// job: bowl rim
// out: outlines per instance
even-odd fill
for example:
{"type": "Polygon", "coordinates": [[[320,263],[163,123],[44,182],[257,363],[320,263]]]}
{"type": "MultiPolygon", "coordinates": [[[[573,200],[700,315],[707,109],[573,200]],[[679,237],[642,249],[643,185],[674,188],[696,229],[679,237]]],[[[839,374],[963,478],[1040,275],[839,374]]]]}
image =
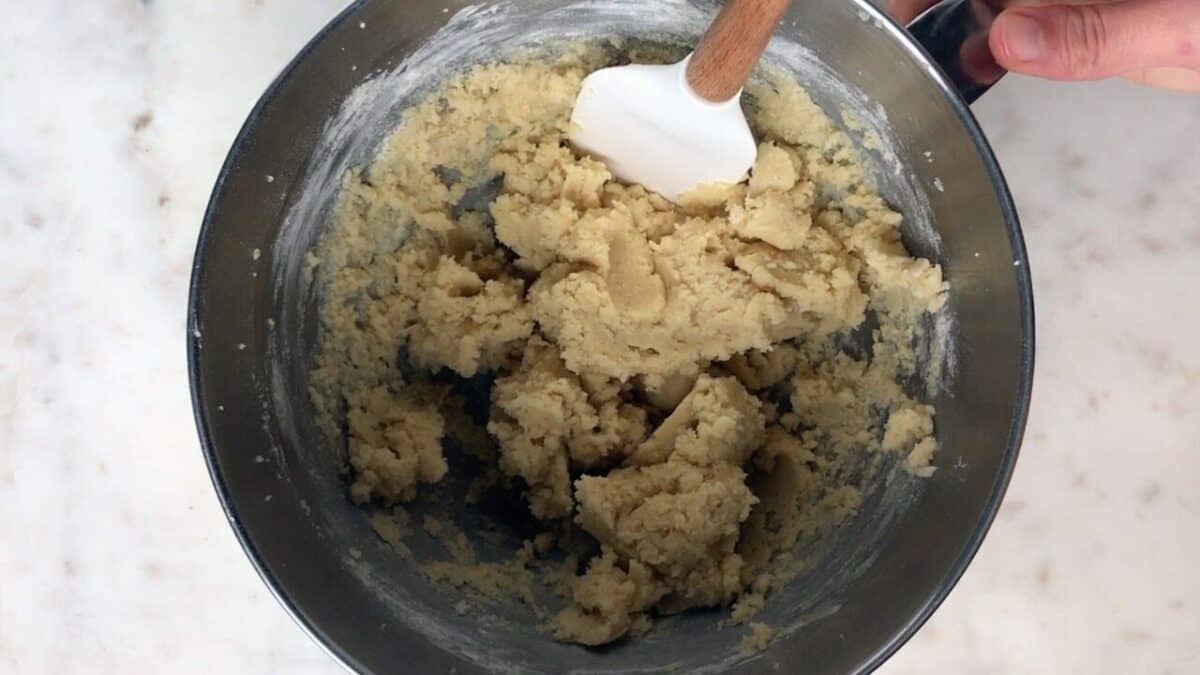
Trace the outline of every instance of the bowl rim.
{"type": "MultiPolygon", "coordinates": [[[[920,63],[951,105],[972,140],[995,191],[1014,256],[1022,338],[1017,396],[1006,448],[979,521],[937,589],[892,637],[879,646],[857,668],[857,673],[869,673],[877,669],[910,640],[943,603],[972,562],[997,515],[1018,460],[1032,400],[1036,340],[1035,313],[1031,271],[1025,242],[1013,197],[992,148],[968,104],[925,48],[888,14],[867,0],[852,0],[863,12],[920,63]]],[[[187,365],[193,414],[210,479],[230,527],[258,576],[302,631],[338,664],[352,672],[368,672],[358,660],[318,627],[297,606],[267,566],[262,555],[243,526],[233,498],[222,475],[203,402],[206,398],[201,370],[202,353],[199,331],[200,298],[204,284],[209,239],[224,188],[242,153],[259,126],[264,111],[300,64],[329,36],[372,0],[355,0],[335,15],[308,41],[271,82],[247,116],[223,162],[204,213],[194,255],[187,309],[187,365]]]]}

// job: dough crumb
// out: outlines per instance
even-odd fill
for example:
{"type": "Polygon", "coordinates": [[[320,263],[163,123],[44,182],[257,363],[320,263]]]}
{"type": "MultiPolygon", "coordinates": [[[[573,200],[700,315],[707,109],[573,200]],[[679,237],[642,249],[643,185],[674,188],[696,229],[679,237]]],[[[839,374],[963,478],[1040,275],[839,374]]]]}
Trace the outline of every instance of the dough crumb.
{"type": "Polygon", "coordinates": [[[411,534],[408,515],[402,508],[398,507],[387,513],[379,512],[372,514],[370,518],[370,523],[377,535],[404,559],[412,559],[412,551],[403,541],[411,534]]]}
{"type": "Polygon", "coordinates": [[[740,649],[747,652],[756,652],[765,650],[769,645],[774,635],[774,630],[767,625],[758,622],[749,624],[749,631],[743,638],[739,645],[740,649]]]}
{"type": "Polygon", "coordinates": [[[487,428],[500,444],[500,467],[509,475],[522,478],[528,487],[527,497],[534,515],[542,520],[570,516],[573,505],[570,489],[570,467],[584,469],[600,466],[645,436],[646,412],[621,400],[621,387],[602,381],[587,382],[567,369],[554,345],[537,338],[529,341],[520,367],[511,375],[498,379],[492,393],[492,419],[487,428]]]}
{"type": "Polygon", "coordinates": [[[356,476],[349,493],[356,502],[365,503],[376,497],[386,502],[403,503],[415,498],[418,483],[435,483],[444,476],[448,468],[440,446],[444,430],[442,418],[431,406],[423,404],[406,394],[394,393],[383,386],[353,394],[348,400],[350,408],[347,413],[350,461],[356,476]]]}
{"type": "Polygon", "coordinates": [[[761,443],[764,432],[765,420],[759,400],[748,393],[736,379],[728,377],[720,378],[703,375],[663,422],[625,461],[627,466],[647,466],[661,463],[675,457],[698,466],[705,466],[723,462],[741,466],[761,443]]]}
{"type": "Polygon", "coordinates": [[[561,611],[552,626],[558,639],[591,646],[606,644],[624,635],[633,626],[636,616],[653,606],[665,593],[666,589],[656,582],[649,568],[634,560],[621,565],[613,552],[607,549],[591,562],[586,573],[575,582],[573,590],[573,603],[561,611]]]}

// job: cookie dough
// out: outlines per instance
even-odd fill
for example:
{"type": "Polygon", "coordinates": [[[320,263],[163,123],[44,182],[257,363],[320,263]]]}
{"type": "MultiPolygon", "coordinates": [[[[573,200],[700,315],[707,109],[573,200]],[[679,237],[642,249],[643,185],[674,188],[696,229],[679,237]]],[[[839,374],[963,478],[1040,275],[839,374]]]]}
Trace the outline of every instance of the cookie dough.
{"type": "MultiPolygon", "coordinates": [[[[915,471],[927,471],[936,450],[933,408],[910,397],[899,383],[912,375],[914,333],[923,315],[942,309],[947,287],[938,266],[909,254],[900,238],[901,217],[875,192],[849,139],[787,75],[774,72],[748,86],[746,103],[760,146],[757,161],[743,184],[703,186],[675,204],[641,187],[615,181],[604,165],[573,150],[567,142],[569,114],[583,76],[611,61],[617,49],[592,45],[480,65],[451,77],[410,109],[371,165],[346,174],[331,227],[312,255],[320,291],[321,341],[309,393],[326,433],[346,441],[355,502],[392,507],[412,502],[449,472],[442,439],[483,437],[463,430],[462,400],[448,394],[453,382],[485,376],[491,390],[486,445],[473,451],[490,467],[472,491],[516,489],[547,534],[519,551],[513,566],[494,563],[472,575],[467,537],[446,548],[454,561],[426,565],[430,577],[457,586],[477,585],[491,598],[501,593],[511,567],[517,596],[533,606],[529,563],[556,542],[584,542],[570,553],[592,558],[573,580],[551,583],[567,597],[546,628],[561,639],[594,646],[647,630],[651,617],[700,607],[733,606],[735,621],[746,621],[796,569],[796,543],[834,528],[854,515],[862,494],[842,464],[857,453],[893,454],[915,471]],[[846,347],[870,316],[876,322],[867,359],[846,347]]],[[[770,628],[756,623],[747,644],[759,648],[770,640],[770,628]]],[[[448,526],[428,519],[424,529],[445,538],[448,526]]]]}

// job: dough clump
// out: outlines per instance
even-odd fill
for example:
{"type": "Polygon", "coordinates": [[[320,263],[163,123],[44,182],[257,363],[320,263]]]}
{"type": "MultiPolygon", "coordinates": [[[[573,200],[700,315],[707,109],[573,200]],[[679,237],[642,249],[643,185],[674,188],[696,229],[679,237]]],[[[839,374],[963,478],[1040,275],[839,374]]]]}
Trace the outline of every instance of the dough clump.
{"type": "MultiPolygon", "coordinates": [[[[390,507],[412,502],[450,471],[442,440],[469,436],[454,388],[468,381],[486,382],[487,435],[470,450],[491,467],[477,490],[516,489],[546,533],[520,552],[521,598],[530,598],[527,562],[557,541],[582,543],[568,553],[587,561],[583,573],[560,584],[567,603],[546,627],[562,639],[596,646],[648,629],[650,617],[701,607],[734,606],[734,620],[746,621],[797,568],[791,552],[798,542],[833,529],[856,513],[862,494],[843,465],[854,456],[895,456],[913,470],[927,472],[936,450],[933,408],[914,399],[899,385],[917,369],[913,348],[922,318],[942,308],[947,287],[938,266],[909,254],[900,238],[901,217],[877,195],[851,142],[790,77],[775,72],[747,87],[747,108],[760,144],[758,160],[742,184],[703,186],[674,204],[640,186],[617,182],[602,163],[573,151],[567,140],[569,114],[583,76],[610,60],[612,49],[575,48],[556,58],[540,56],[478,66],[450,78],[408,110],[372,165],[346,174],[331,228],[312,255],[320,291],[321,342],[309,394],[328,435],[346,440],[354,501],[390,507]],[[868,351],[849,348],[865,334],[868,351]]],[[[431,576],[463,586],[465,577],[442,563],[431,576]]],[[[757,623],[747,644],[762,648],[770,629],[757,623]]],[[[487,569],[489,595],[497,589],[497,564],[487,569]]]]}

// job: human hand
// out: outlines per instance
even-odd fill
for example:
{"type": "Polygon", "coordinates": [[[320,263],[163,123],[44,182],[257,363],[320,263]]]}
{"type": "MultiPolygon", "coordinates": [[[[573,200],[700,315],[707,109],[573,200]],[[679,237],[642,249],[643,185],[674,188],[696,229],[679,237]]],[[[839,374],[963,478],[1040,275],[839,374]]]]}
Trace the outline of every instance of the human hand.
{"type": "MultiPolygon", "coordinates": [[[[1200,92],[1200,0],[1009,0],[991,28],[988,44],[996,61],[1008,71],[1058,80],[1093,80],[1119,76],[1153,86],[1189,91],[1200,92]]],[[[937,0],[888,0],[890,12],[905,24],[937,0]]]]}

